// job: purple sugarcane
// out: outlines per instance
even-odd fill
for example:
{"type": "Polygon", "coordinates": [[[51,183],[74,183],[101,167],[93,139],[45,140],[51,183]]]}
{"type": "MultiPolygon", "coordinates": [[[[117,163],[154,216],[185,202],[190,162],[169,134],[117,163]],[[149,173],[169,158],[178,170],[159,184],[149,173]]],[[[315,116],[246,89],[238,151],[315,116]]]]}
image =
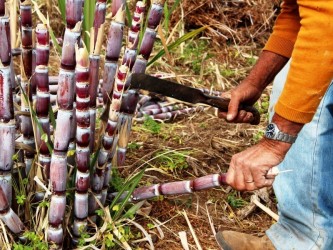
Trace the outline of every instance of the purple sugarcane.
{"type": "Polygon", "coordinates": [[[49,114],[50,98],[48,76],[49,48],[49,35],[48,30],[44,24],[38,24],[35,31],[36,35],[36,64],[34,81],[35,81],[37,90],[36,91],[36,112],[39,124],[40,124],[43,131],[41,131],[38,125],[36,129],[37,131],[36,143],[37,141],[37,148],[39,151],[39,163],[42,169],[43,169],[44,181],[49,180],[49,172],[51,160],[49,149],[46,143],[45,139],[50,142],[50,127],[49,114]],[[42,140],[42,135],[44,134],[45,138],[44,140],[42,140]]]}
{"type": "Polygon", "coordinates": [[[86,230],[88,213],[88,189],[90,186],[90,177],[89,170],[90,154],[89,143],[91,134],[90,133],[90,115],[89,108],[90,104],[89,89],[89,66],[88,51],[84,48],[80,48],[77,52],[76,79],[76,119],[77,123],[76,138],[76,165],[77,169],[76,174],[76,182],[74,202],[74,214],[73,233],[76,238],[80,237],[80,234],[86,230]]]}
{"type": "MultiPolygon", "coordinates": [[[[113,91],[113,83],[116,87],[117,84],[123,85],[127,75],[128,70],[126,66],[118,68],[118,61],[122,47],[123,31],[125,24],[125,0],[116,0],[112,2],[112,8],[113,18],[109,30],[107,42],[105,61],[102,86],[103,100],[106,106],[109,102],[111,93],[113,92],[112,97],[112,102],[110,107],[116,108],[114,103],[119,101],[118,110],[119,111],[122,92],[120,96],[117,95],[114,101],[114,92],[118,93],[117,91],[113,91]]],[[[94,221],[96,219],[95,212],[99,206],[96,200],[96,197],[103,205],[106,198],[106,194],[102,195],[102,189],[105,177],[105,172],[109,173],[108,163],[109,157],[113,150],[112,148],[117,122],[117,118],[113,117],[111,118],[115,121],[109,120],[102,139],[101,148],[98,154],[98,158],[96,166],[94,166],[94,171],[91,180],[91,185],[92,193],[89,197],[89,213],[94,221]]]]}
{"type": "Polygon", "coordinates": [[[83,10],[83,0],[66,0],[66,22],[67,26],[65,31],[60,70],[59,77],[57,100],[58,105],[57,124],[54,134],[54,150],[51,158],[50,173],[50,179],[52,187],[52,193],[49,211],[49,226],[47,232],[47,240],[56,244],[56,246],[61,247],[63,240],[63,231],[62,222],[65,214],[66,202],[67,165],[67,153],[71,137],[71,127],[77,127],[73,124],[74,116],[74,105],[75,71],[76,64],[75,51],[75,47],[78,46],[81,33],[81,21],[83,10]]]}
{"type": "Polygon", "coordinates": [[[102,189],[104,185],[105,173],[108,173],[106,178],[109,178],[109,169],[105,169],[108,165],[108,160],[114,155],[117,138],[116,129],[117,131],[117,125],[122,96],[124,90],[125,82],[128,70],[128,67],[122,64],[119,68],[115,81],[110,108],[109,115],[104,135],[102,139],[101,148],[98,155],[97,166],[95,166],[94,172],[92,177],[91,186],[93,193],[89,198],[89,214],[92,215],[98,208],[98,204],[94,197],[97,197],[104,205],[106,197],[106,193],[102,193],[102,189]]]}
{"type": "Polygon", "coordinates": [[[1,186],[0,187],[0,218],[6,225],[9,228],[12,233],[17,234],[19,235],[23,233],[25,229],[24,225],[16,213],[12,210],[9,202],[7,198],[7,196],[1,186]]]}
{"type": "MultiPolygon", "coordinates": [[[[226,180],[226,174],[213,174],[201,177],[192,180],[188,180],[156,184],[149,186],[145,186],[137,188],[134,190],[129,200],[134,202],[142,200],[149,199],[163,195],[175,195],[190,194],[196,191],[207,190],[205,189],[215,188],[223,185],[227,185],[226,180]]],[[[118,194],[116,193],[109,194],[111,199],[115,197],[118,194]]],[[[125,198],[126,193],[122,194],[125,198]]]]}
{"type": "MultiPolygon", "coordinates": [[[[156,0],[153,2],[147,17],[148,20],[147,25],[140,48],[139,52],[139,56],[140,57],[136,58],[136,51],[138,40],[138,36],[141,20],[145,7],[143,3],[138,5],[136,9],[137,14],[132,25],[131,31],[129,36],[128,47],[128,52],[124,57],[123,64],[127,65],[131,68],[133,73],[144,73],[146,68],[148,58],[149,58],[152,51],[156,36],[156,30],[161,20],[164,3],[164,1],[156,0]]],[[[117,150],[117,155],[119,158],[117,161],[117,165],[123,165],[125,158],[129,135],[131,130],[131,125],[133,116],[136,110],[137,104],[139,100],[137,97],[136,102],[131,101],[132,107],[125,112],[120,114],[120,117],[118,127],[120,127],[124,138],[119,138],[117,150]],[[127,112],[131,110],[131,113],[127,112]]],[[[128,86],[131,76],[130,74],[125,84],[128,86]]]]}
{"type": "Polygon", "coordinates": [[[5,0],[0,0],[0,17],[1,17],[5,16],[5,0]]]}
{"type": "Polygon", "coordinates": [[[96,2],[95,11],[94,24],[91,29],[90,46],[90,51],[89,62],[90,60],[89,69],[89,80],[90,110],[90,126],[91,132],[90,149],[92,153],[94,149],[95,138],[96,120],[96,110],[97,106],[96,102],[97,94],[99,83],[99,78],[100,56],[100,52],[102,44],[104,32],[104,26],[106,11],[106,0],[101,0],[96,2]]]}
{"type": "Polygon", "coordinates": [[[171,105],[158,108],[153,108],[140,111],[137,113],[136,118],[140,118],[146,115],[154,115],[167,112],[174,111],[178,110],[183,108],[184,105],[180,104],[175,104],[177,105],[171,105]]]}
{"type": "Polygon", "coordinates": [[[15,126],[14,109],[12,92],[11,73],[11,69],[10,65],[11,61],[10,27],[9,22],[9,16],[0,16],[0,187],[6,197],[7,202],[11,207],[12,197],[12,179],[13,157],[15,153],[15,133],[16,131],[15,126]]]}
{"type": "MultiPolygon", "coordinates": [[[[155,120],[163,120],[161,121],[170,120],[176,118],[177,116],[186,115],[192,114],[197,112],[201,112],[206,108],[203,106],[197,106],[195,107],[190,107],[182,109],[164,112],[155,114],[149,115],[149,117],[155,120]]],[[[136,121],[144,121],[145,119],[145,117],[139,117],[141,118],[136,118],[136,121]]]]}
{"type": "Polygon", "coordinates": [[[109,103],[110,96],[112,92],[113,85],[117,71],[118,63],[119,58],[122,46],[124,26],[125,26],[125,0],[113,0],[112,3],[112,8],[113,18],[109,30],[106,48],[105,62],[103,76],[103,82],[102,86],[103,100],[105,104],[109,103]]]}
{"type": "MultiPolygon", "coordinates": [[[[28,112],[30,113],[30,106],[32,102],[32,87],[30,83],[31,77],[33,72],[32,67],[32,49],[33,45],[32,38],[32,15],[31,0],[20,1],[20,23],[22,52],[21,53],[21,90],[25,93],[26,97],[21,92],[21,111],[28,112]]],[[[21,129],[23,136],[23,143],[32,148],[34,148],[35,141],[31,117],[22,115],[21,118],[21,129]]],[[[26,150],[25,153],[25,162],[26,172],[29,173],[31,168],[32,162],[35,154],[26,150]]]]}

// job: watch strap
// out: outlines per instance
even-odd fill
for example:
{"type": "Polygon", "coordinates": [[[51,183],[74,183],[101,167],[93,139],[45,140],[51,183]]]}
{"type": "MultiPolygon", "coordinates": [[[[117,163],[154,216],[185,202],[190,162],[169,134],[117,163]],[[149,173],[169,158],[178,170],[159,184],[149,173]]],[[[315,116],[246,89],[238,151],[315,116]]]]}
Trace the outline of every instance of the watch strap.
{"type": "Polygon", "coordinates": [[[282,141],[284,142],[291,143],[291,144],[295,142],[297,137],[298,136],[293,136],[280,131],[279,131],[277,135],[276,140],[282,141]]]}

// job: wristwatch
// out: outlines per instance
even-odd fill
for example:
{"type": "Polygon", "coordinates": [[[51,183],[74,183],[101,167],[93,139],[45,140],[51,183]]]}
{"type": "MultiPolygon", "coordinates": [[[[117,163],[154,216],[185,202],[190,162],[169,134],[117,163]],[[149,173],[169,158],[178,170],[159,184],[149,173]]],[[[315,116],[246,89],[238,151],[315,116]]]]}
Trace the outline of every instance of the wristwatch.
{"type": "Polygon", "coordinates": [[[283,132],[279,130],[278,126],[274,123],[270,123],[270,125],[269,123],[266,129],[265,136],[265,137],[269,139],[276,140],[289,143],[291,144],[294,143],[297,137],[283,132]]]}

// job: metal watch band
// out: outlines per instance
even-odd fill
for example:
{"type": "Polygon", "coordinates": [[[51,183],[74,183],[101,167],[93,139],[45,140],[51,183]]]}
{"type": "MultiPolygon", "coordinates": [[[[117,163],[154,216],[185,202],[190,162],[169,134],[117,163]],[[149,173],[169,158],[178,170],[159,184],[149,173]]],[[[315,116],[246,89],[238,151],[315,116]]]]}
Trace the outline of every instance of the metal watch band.
{"type": "Polygon", "coordinates": [[[282,132],[280,130],[277,135],[276,140],[277,140],[289,143],[294,143],[296,140],[297,136],[293,136],[282,132]]]}

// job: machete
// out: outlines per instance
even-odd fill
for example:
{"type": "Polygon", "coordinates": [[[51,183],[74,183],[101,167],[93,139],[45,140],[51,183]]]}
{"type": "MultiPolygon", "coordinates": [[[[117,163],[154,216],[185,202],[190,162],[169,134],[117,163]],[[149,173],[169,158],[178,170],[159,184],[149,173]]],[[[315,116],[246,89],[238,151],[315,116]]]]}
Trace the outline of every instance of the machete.
{"type": "MultiPolygon", "coordinates": [[[[227,111],[230,100],[225,98],[207,95],[200,90],[195,88],[185,86],[181,84],[173,82],[168,80],[162,79],[141,73],[134,73],[131,75],[130,86],[131,89],[142,89],[176,99],[193,104],[200,103],[206,104],[217,108],[223,111],[227,111]]],[[[252,106],[241,104],[238,110],[244,110],[253,114],[253,119],[250,124],[255,125],[259,124],[260,120],[260,115],[257,109],[252,106]]]]}

